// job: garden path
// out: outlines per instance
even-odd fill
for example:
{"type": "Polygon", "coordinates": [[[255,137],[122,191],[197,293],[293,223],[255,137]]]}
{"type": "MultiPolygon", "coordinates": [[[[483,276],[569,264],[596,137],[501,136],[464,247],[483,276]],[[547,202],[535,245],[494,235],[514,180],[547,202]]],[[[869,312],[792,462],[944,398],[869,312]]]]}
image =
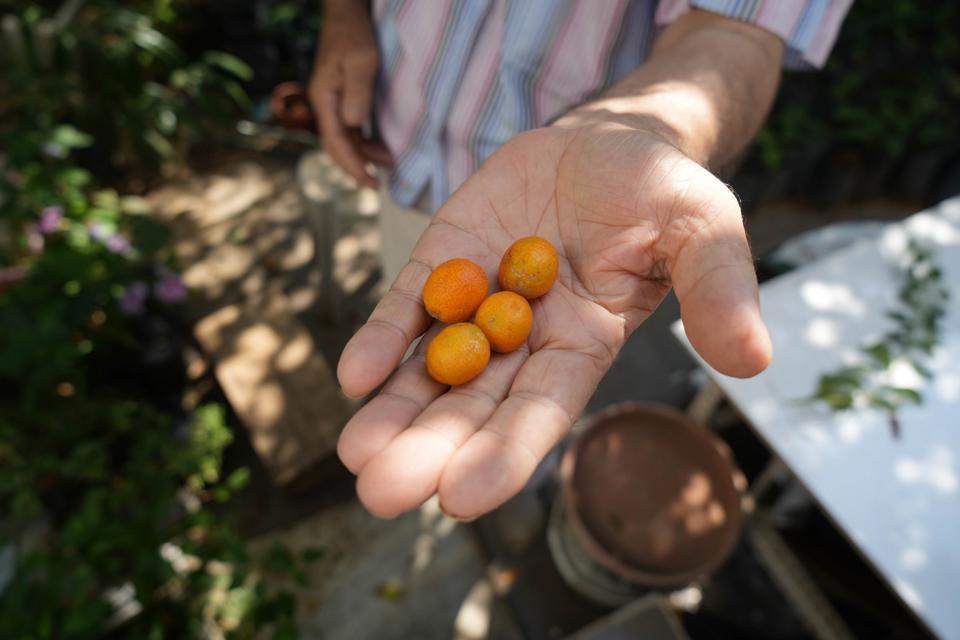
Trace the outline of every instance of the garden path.
{"type": "MultiPolygon", "coordinates": [[[[173,247],[191,292],[188,313],[197,340],[231,406],[250,434],[251,442],[275,483],[284,486],[332,456],[339,431],[356,407],[340,394],[333,371],[341,333],[350,327],[324,326],[315,310],[321,275],[314,267],[314,240],[294,177],[292,159],[260,153],[230,152],[218,156],[210,169],[194,171],[165,185],[148,196],[154,211],[169,222],[174,235],[173,247]]],[[[353,230],[348,253],[339,261],[365,273],[353,289],[361,309],[351,317],[364,317],[366,291],[360,288],[365,280],[376,280],[375,266],[368,257],[376,234],[369,228],[353,230]]]]}

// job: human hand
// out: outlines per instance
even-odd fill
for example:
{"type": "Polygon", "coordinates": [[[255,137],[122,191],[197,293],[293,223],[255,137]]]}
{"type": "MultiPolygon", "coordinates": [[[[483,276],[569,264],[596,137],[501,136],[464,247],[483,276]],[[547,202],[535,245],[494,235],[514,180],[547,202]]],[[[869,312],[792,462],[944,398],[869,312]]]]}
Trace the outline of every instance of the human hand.
{"type": "Polygon", "coordinates": [[[379,59],[378,51],[370,18],[362,2],[329,2],[325,15],[314,67],[308,90],[311,103],[316,113],[325,149],[336,163],[360,184],[376,188],[376,179],[366,171],[366,163],[387,164],[391,162],[390,154],[383,145],[364,139],[362,129],[370,117],[379,59]]]}
{"type": "Polygon", "coordinates": [[[657,307],[672,286],[680,301],[684,326],[694,347],[713,367],[726,374],[746,377],[764,370],[771,356],[771,345],[760,315],[757,282],[737,200],[727,187],[658,132],[607,122],[567,128],[551,127],[520,134],[502,147],[442,207],[415,247],[410,260],[370,318],[345,347],[337,372],[345,394],[362,397],[390,376],[410,343],[427,331],[415,354],[400,366],[381,391],[352,418],[340,437],[338,452],[345,465],[358,476],[358,497],[371,512],[387,518],[416,507],[437,492],[445,513],[470,519],[499,506],[522,488],[541,459],[568,432],[629,335],[657,307]],[[467,257],[495,275],[501,255],[516,239],[531,235],[544,236],[559,250],[559,276],[550,293],[532,303],[535,324],[526,346],[510,354],[494,354],[485,372],[466,385],[450,388],[431,380],[423,364],[426,345],[439,328],[424,312],[420,291],[433,266],[455,257],[467,257]]]}

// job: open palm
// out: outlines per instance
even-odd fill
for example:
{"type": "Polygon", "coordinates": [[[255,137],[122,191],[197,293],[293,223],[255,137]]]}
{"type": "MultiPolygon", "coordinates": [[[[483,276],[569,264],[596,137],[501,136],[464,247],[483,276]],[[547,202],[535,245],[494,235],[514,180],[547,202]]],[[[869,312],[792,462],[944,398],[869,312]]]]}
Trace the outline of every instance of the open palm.
{"type": "Polygon", "coordinates": [[[567,433],[631,332],[654,311],[672,286],[677,292],[686,329],[695,348],[715,368],[730,375],[749,376],[761,371],[770,359],[770,343],[760,317],[755,275],[737,201],[723,184],[659,135],[609,123],[575,129],[546,128],[524,133],[504,145],[438,212],[389,292],[343,352],[337,373],[345,393],[358,397],[372,391],[393,373],[409,345],[426,330],[426,338],[411,358],[402,363],[378,395],[355,415],[341,435],[338,451],[345,465],[358,475],[358,495],[372,513],[389,517],[418,506],[436,492],[446,513],[468,519],[495,508],[519,491],[547,452],[567,433]],[[561,257],[557,282],[547,295],[533,302],[534,327],[525,347],[509,354],[493,356],[487,370],[468,384],[450,389],[428,377],[424,362],[425,344],[440,327],[432,326],[419,296],[432,267],[454,257],[468,257],[494,275],[503,253],[518,237],[540,235],[553,243],[561,257]]]}

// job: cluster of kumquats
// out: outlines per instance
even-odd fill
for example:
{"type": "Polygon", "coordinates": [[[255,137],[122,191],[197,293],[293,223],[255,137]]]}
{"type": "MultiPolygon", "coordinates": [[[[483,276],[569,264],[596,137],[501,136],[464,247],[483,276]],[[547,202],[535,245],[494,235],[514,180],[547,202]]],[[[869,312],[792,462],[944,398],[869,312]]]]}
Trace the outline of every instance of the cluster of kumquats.
{"type": "Polygon", "coordinates": [[[464,384],[479,375],[488,364],[492,350],[499,353],[509,353],[524,344],[532,330],[533,314],[528,301],[541,297],[549,291],[555,281],[558,269],[557,252],[549,241],[533,235],[516,241],[503,256],[499,268],[498,280],[501,290],[487,297],[489,286],[486,272],[478,265],[468,259],[456,258],[440,264],[432,272],[423,288],[423,301],[428,314],[447,325],[428,345],[426,360],[428,374],[437,381],[449,385],[464,384]]]}

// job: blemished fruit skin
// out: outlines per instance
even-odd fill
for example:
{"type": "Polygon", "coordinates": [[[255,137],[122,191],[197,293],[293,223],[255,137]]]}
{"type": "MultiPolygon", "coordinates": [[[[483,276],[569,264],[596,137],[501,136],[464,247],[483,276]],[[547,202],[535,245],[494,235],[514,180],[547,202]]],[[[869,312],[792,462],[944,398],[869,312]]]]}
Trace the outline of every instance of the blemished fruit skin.
{"type": "Polygon", "coordinates": [[[428,374],[439,383],[453,386],[467,383],[481,373],[488,364],[490,357],[490,345],[484,334],[476,325],[469,323],[458,323],[446,327],[435,336],[427,347],[426,362],[428,374]]]}
{"type": "Polygon", "coordinates": [[[550,242],[537,236],[530,236],[518,240],[512,244],[502,258],[499,269],[499,284],[502,289],[515,292],[529,300],[535,299],[542,296],[548,292],[556,279],[559,263],[556,250],[550,242]]]}
{"type": "Polygon", "coordinates": [[[489,289],[489,281],[486,273],[479,265],[465,258],[456,258],[438,265],[431,273],[423,288],[423,301],[428,314],[446,324],[462,322],[470,318],[485,298],[489,289]]]}
{"type": "Polygon", "coordinates": [[[533,313],[529,303],[524,297],[511,291],[502,291],[493,294],[484,301],[477,310],[474,322],[483,332],[495,352],[502,353],[509,353],[520,347],[527,339],[532,329],[533,313]]]}

